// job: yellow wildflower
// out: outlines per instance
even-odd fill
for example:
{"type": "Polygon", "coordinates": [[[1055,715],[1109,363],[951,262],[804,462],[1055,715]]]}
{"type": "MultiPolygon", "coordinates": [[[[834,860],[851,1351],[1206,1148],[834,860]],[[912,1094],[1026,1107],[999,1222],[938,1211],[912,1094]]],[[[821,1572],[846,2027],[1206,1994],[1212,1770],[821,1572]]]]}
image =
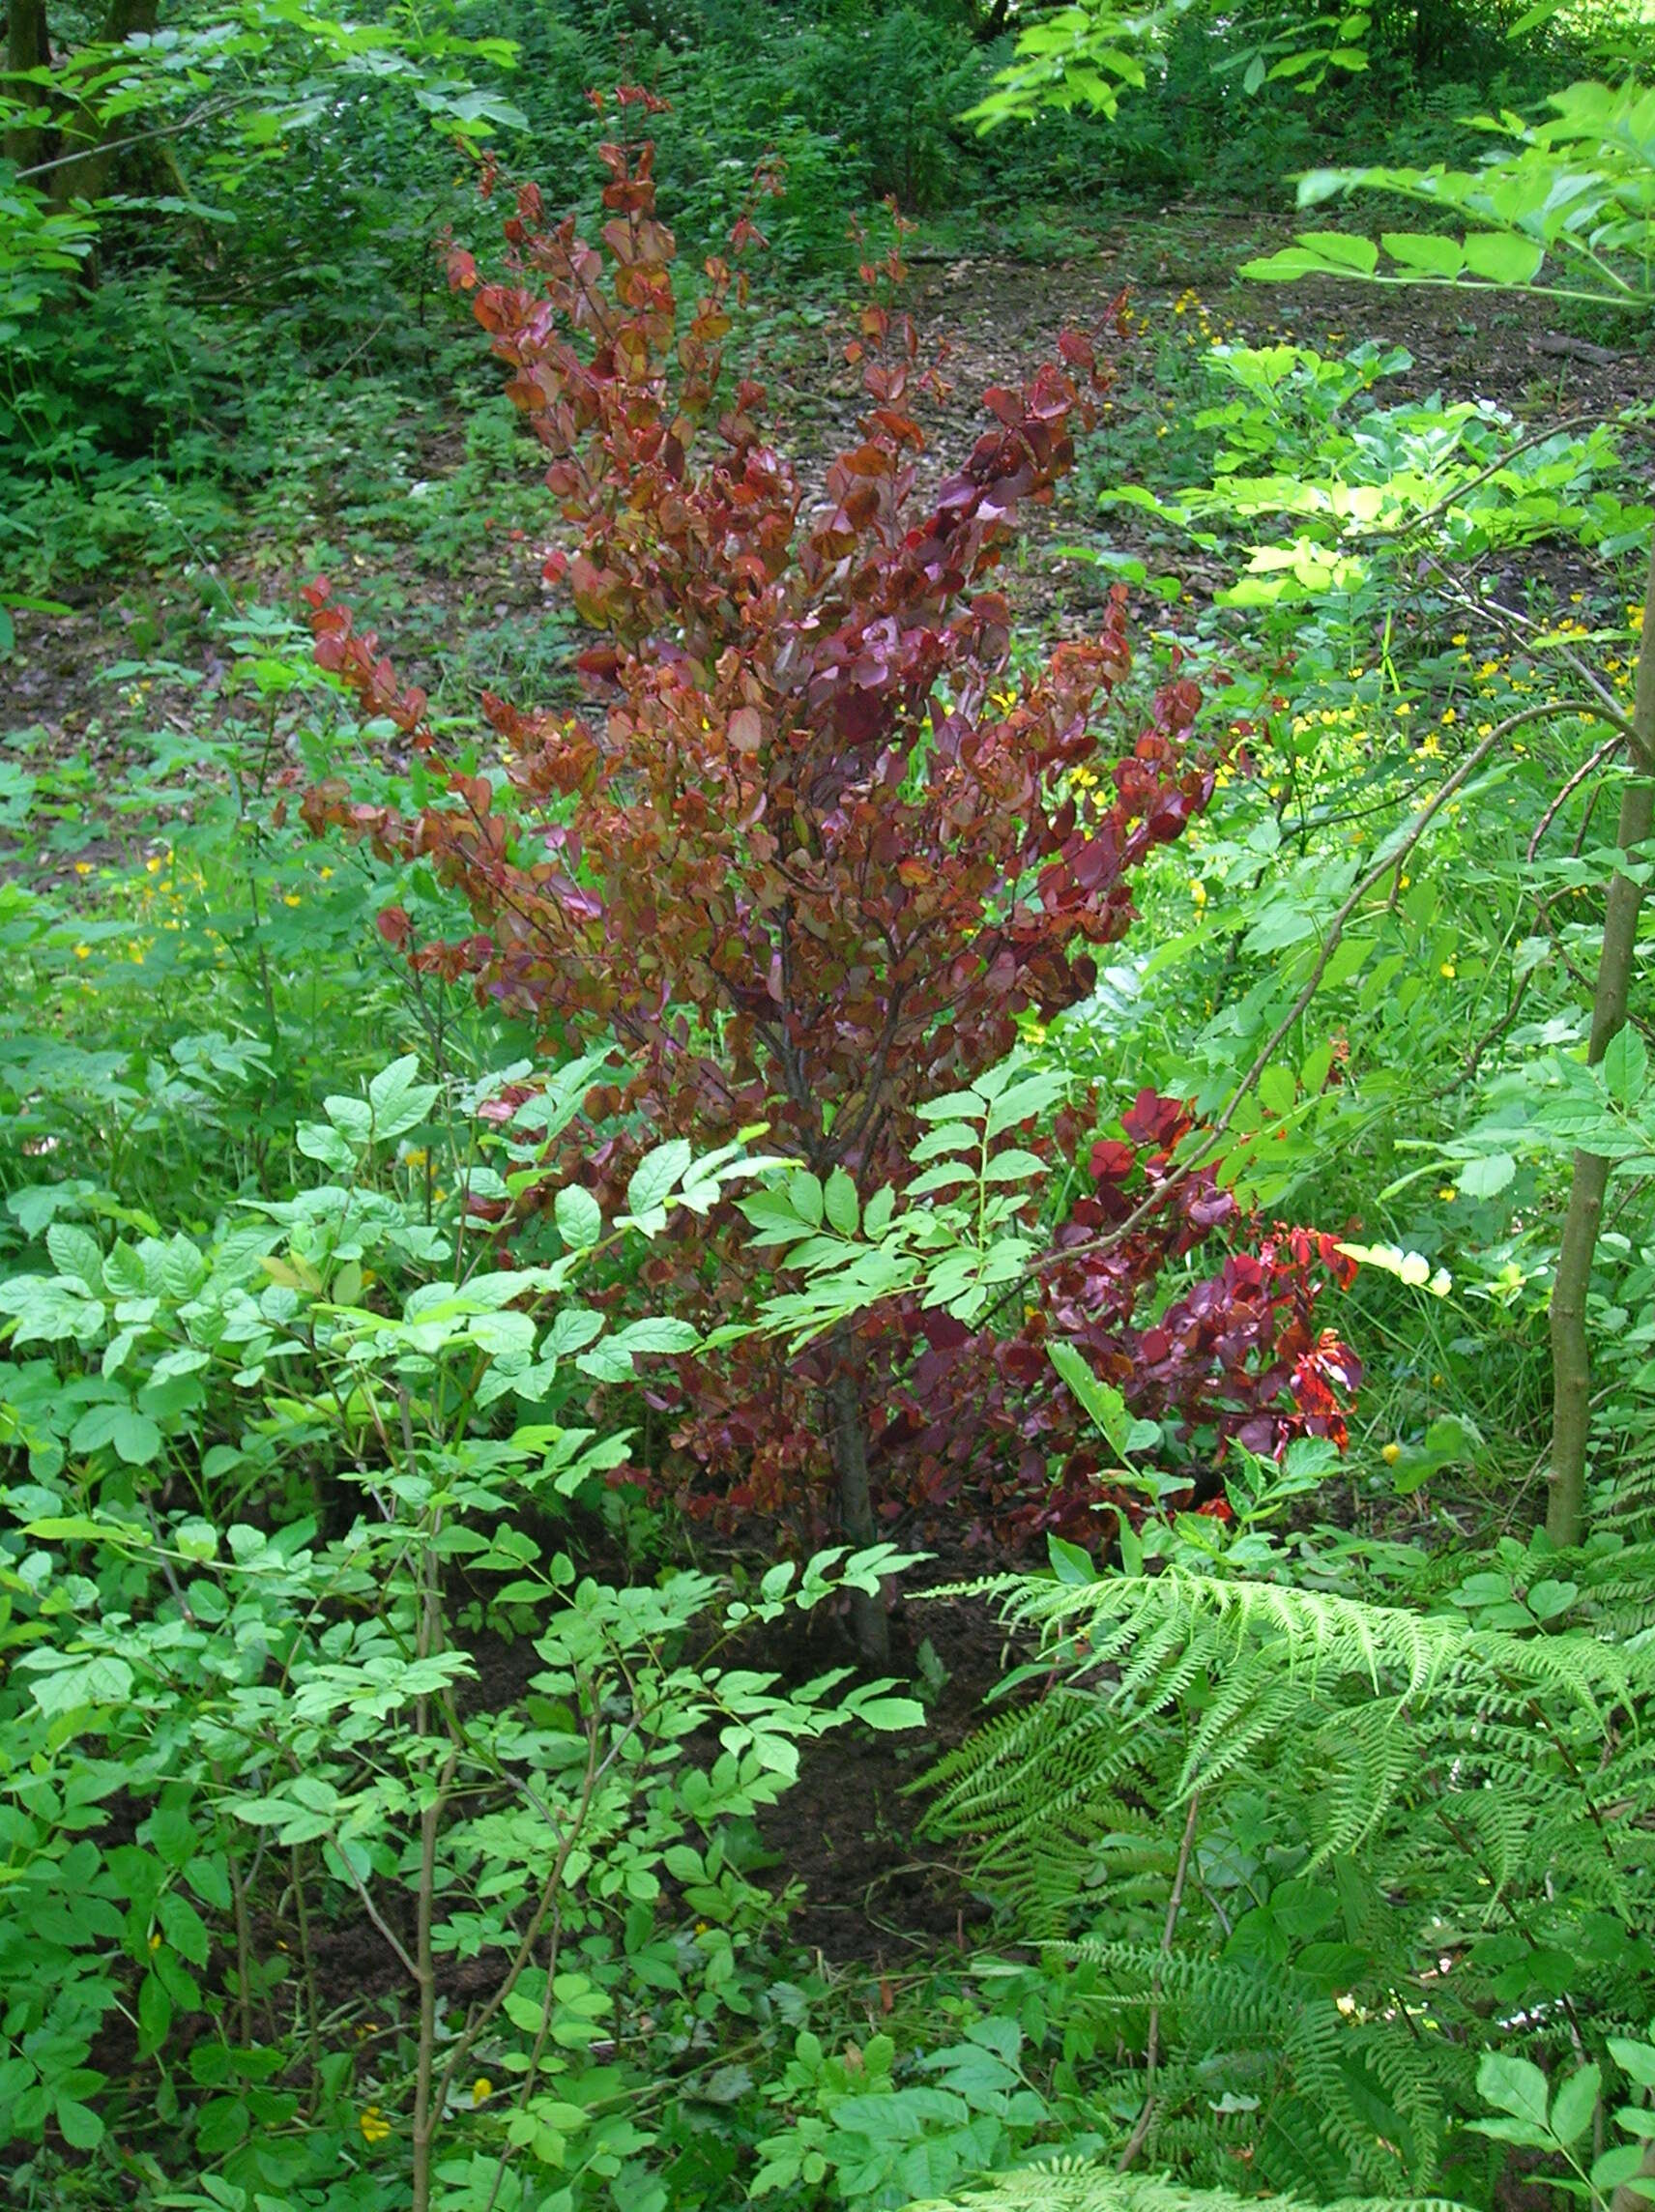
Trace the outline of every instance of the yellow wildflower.
{"type": "Polygon", "coordinates": [[[371,2144],[386,2140],[393,2131],[377,2105],[371,2104],[364,2108],[359,2118],[359,2126],[364,2140],[371,2144]]]}
{"type": "Polygon", "coordinates": [[[1388,1465],[1395,1465],[1401,1456],[1401,1445],[1394,1441],[1389,1441],[1381,1449],[1380,1458],[1388,1465]]]}

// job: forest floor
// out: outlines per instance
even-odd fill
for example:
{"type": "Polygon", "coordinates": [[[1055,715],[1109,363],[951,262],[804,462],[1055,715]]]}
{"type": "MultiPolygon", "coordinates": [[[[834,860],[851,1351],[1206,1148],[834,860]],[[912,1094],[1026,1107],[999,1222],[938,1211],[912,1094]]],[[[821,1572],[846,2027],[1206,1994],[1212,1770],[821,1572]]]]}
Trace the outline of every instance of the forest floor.
{"type": "MultiPolygon", "coordinates": [[[[929,447],[918,467],[922,492],[965,457],[983,426],[982,391],[1028,375],[1066,326],[1096,328],[1123,293],[1136,320],[1116,386],[1061,501],[1030,530],[1028,551],[1006,579],[1016,614],[1044,630],[1084,631],[1110,579],[1060,550],[1076,539],[1151,556],[1199,606],[1219,577],[1198,549],[1118,509],[1099,520],[1092,502],[1103,485],[1177,481],[1179,461],[1200,466],[1190,417],[1215,396],[1198,364],[1205,342],[1299,342],[1335,355],[1362,338],[1408,349],[1413,365],[1384,385],[1387,395],[1492,399],[1529,428],[1600,417],[1655,396],[1655,357],[1537,321],[1532,308],[1502,297],[1314,281],[1287,288],[1244,282],[1234,274],[1246,259],[1283,242],[1281,229],[1231,209],[1181,209],[1145,216],[1099,238],[1095,251],[1038,267],[996,258],[916,258],[904,298],[929,346],[945,339],[948,395],[925,419],[929,447]]],[[[351,507],[321,504],[283,538],[253,533],[216,560],[54,588],[68,612],[17,615],[18,643],[0,692],[0,742],[26,772],[71,757],[89,770],[88,798],[120,783],[130,721],[111,690],[142,663],[145,715],[201,723],[229,665],[220,621],[226,611],[274,602],[297,612],[297,589],[329,542],[350,548],[340,593],[382,630],[404,677],[424,684],[450,712],[479,684],[531,690],[566,661],[567,623],[546,653],[548,592],[539,575],[542,547],[556,530],[526,445],[517,484],[499,484],[500,525],[431,571],[427,544],[381,513],[356,527],[351,507]]],[[[854,433],[858,390],[843,360],[847,318],[766,309],[759,322],[756,371],[772,386],[782,433],[806,474],[854,433]]],[[[433,397],[426,418],[410,423],[437,505],[463,453],[459,422],[433,397]]],[[[60,840],[44,865],[60,876],[76,856],[60,840]]]]}

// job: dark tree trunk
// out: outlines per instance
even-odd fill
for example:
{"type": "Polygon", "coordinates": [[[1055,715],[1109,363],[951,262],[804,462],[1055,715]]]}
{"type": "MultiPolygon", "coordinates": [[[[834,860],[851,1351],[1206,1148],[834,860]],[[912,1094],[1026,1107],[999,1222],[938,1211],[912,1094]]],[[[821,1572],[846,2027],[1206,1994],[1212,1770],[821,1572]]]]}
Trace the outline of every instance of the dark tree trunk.
{"type": "MultiPolygon", "coordinates": [[[[10,0],[6,60],[6,74],[11,79],[47,65],[51,56],[45,0],[10,0]]],[[[8,130],[0,143],[0,155],[24,169],[40,158],[40,146],[45,134],[40,126],[17,126],[8,130]]],[[[7,89],[15,97],[23,97],[24,87],[11,83],[7,89]]]]}
{"type": "MultiPolygon", "coordinates": [[[[126,135],[129,126],[124,119],[104,121],[95,116],[68,116],[61,133],[61,159],[45,180],[53,204],[65,205],[75,199],[97,200],[108,189],[115,165],[120,157],[115,143],[126,135]]],[[[109,12],[100,34],[101,43],[118,45],[135,34],[153,35],[158,23],[159,0],[110,0],[109,12]]]]}

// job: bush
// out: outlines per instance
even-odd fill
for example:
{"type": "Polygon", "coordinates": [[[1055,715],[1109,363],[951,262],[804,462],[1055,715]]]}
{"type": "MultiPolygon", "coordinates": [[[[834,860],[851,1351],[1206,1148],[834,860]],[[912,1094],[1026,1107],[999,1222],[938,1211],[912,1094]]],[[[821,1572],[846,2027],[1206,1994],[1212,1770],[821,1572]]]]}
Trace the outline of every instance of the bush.
{"type": "MultiPolygon", "coordinates": [[[[606,143],[601,250],[566,220],[547,229],[535,186],[516,194],[506,280],[486,283],[464,249],[450,264],[510,373],[508,392],[554,458],[547,478],[578,540],[546,564],[600,636],[579,662],[606,721],[483,704],[507,746],[519,821],[500,812],[489,778],[447,765],[422,708],[320,583],[310,591],[320,658],[424,752],[436,799],[414,819],[320,789],[308,819],[430,860],[467,897],[480,930],[458,943],[418,944],[397,908],[380,927],[427,972],[472,975],[479,993],[557,1038],[614,1032],[634,1058],[629,1080],[595,1102],[624,1123],[593,1181],[603,1200],[646,1135],[705,1147],[761,1123],[798,1166],[785,1218],[761,1225],[808,1268],[811,1230],[882,1233],[900,1191],[1013,1184],[1060,1156],[1097,1192],[1071,1208],[1060,1260],[1008,1338],[997,1324],[1024,1271],[1009,1256],[939,1316],[915,1287],[789,1359],[744,1337],[715,1382],[700,1367],[674,1435],[678,1489],[705,1505],[819,1519],[830,1470],[846,1532],[865,1541],[879,1513],[948,1507],[1005,1536],[1093,1523],[1097,1445],[1038,1350],[1052,1315],[1065,1318],[1133,1405],[1199,1457],[1234,1430],[1264,1446],[1293,1426],[1337,1424],[1327,1379],[1354,1373],[1310,1325],[1334,1253],[1324,1240],[1271,1242],[1139,1326],[1152,1285],[1237,1210],[1209,1179],[1168,1170],[1189,1117],[1147,1092],[1117,1138],[1088,1150],[1100,1111],[1071,1110],[1036,1154],[1007,1141],[1054,1102],[1052,1085],[988,1086],[1029,1014],[1043,1021],[1086,998],[1097,977],[1093,952],[1130,925],[1133,875],[1208,803],[1215,764],[1190,733],[1200,695],[1175,666],[1127,743],[1105,738],[1131,665],[1118,593],[1097,638],[1065,644],[1014,679],[1008,604],[990,585],[1025,505],[1049,500],[1107,367],[1078,333],[1023,387],[987,394],[994,424],[923,513],[915,501],[916,403],[930,383],[911,322],[870,298],[850,349],[870,401],[859,443],[830,464],[818,507],[766,433],[762,389],[723,375],[735,281],[721,260],[682,332],[648,143],[606,143]],[[984,1160],[971,1170],[936,1164],[956,1139],[921,1123],[939,1091],[980,1118],[984,1160]],[[1025,1401],[1008,1419],[980,1361],[1005,1366],[1025,1401]]],[[[675,1309],[729,1320],[751,1298],[731,1218],[672,1247],[675,1309]]],[[[543,1202],[528,1191],[496,1223],[506,1238],[543,1202]]],[[[901,276],[894,253],[868,283],[901,276]]]]}

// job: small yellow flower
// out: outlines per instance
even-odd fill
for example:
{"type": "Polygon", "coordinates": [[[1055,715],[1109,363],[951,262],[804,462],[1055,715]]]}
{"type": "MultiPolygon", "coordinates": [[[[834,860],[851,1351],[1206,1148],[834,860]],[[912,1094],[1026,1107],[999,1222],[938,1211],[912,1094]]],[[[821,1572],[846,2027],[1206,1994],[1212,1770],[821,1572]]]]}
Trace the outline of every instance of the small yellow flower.
{"type": "Polygon", "coordinates": [[[1450,708],[1443,711],[1439,718],[1442,725],[1453,725],[1458,721],[1457,713],[1454,709],[1450,708]]]}
{"type": "Polygon", "coordinates": [[[1397,718],[1406,718],[1411,715],[1413,711],[1411,704],[1404,700],[1395,706],[1394,713],[1397,718]]]}
{"type": "Polygon", "coordinates": [[[149,1947],[153,1954],[161,1948],[163,1938],[160,1933],[158,1929],[149,1936],[149,1947]]]}
{"type": "Polygon", "coordinates": [[[301,895],[297,893],[288,893],[283,896],[282,904],[290,908],[298,908],[302,902],[301,895]]]}
{"type": "Polygon", "coordinates": [[[1466,633],[1462,632],[1451,635],[1450,643],[1457,647],[1464,647],[1468,641],[1466,633]]]}
{"type": "Polygon", "coordinates": [[[1454,963],[1450,961],[1445,961],[1439,965],[1439,975],[1446,979],[1454,979],[1457,973],[1454,963]]]}
{"type": "Polygon", "coordinates": [[[158,874],[165,863],[162,856],[151,856],[146,860],[145,864],[147,873],[158,874]]]}
{"type": "Polygon", "coordinates": [[[472,2101],[474,2106],[480,2106],[493,2094],[493,2084],[487,2077],[479,2077],[472,2085],[472,2101]]]}
{"type": "Polygon", "coordinates": [[[371,2104],[364,2108],[359,2118],[359,2127],[364,2139],[371,2144],[386,2140],[393,2131],[377,2105],[371,2104]]]}
{"type": "Polygon", "coordinates": [[[85,861],[77,861],[73,863],[74,873],[78,876],[86,876],[92,872],[92,863],[85,861]]]}
{"type": "Polygon", "coordinates": [[[1445,1203],[1453,1203],[1457,1200],[1458,1192],[1457,1187],[1451,1184],[1439,1186],[1436,1195],[1439,1201],[1445,1203]]]}
{"type": "Polygon", "coordinates": [[[1382,1460],[1388,1465],[1395,1465],[1401,1456],[1401,1447],[1396,1441],[1389,1441],[1382,1447],[1380,1455],[1382,1460]]]}
{"type": "Polygon", "coordinates": [[[1204,906],[1207,901],[1207,893],[1204,883],[1199,879],[1193,879],[1190,885],[1190,896],[1192,901],[1198,908],[1204,906]]]}
{"type": "Polygon", "coordinates": [[[335,871],[330,866],[323,866],[319,871],[319,878],[323,881],[331,880],[335,871]]]}
{"type": "Polygon", "coordinates": [[[76,945],[73,948],[73,956],[78,960],[84,960],[90,957],[91,947],[83,943],[76,945]]]}
{"type": "Polygon", "coordinates": [[[1407,874],[1402,874],[1399,879],[1399,889],[1406,889],[1410,887],[1411,877],[1407,874]]]}
{"type": "Polygon", "coordinates": [[[1446,1378],[1440,1373],[1434,1373],[1431,1377],[1432,1387],[1442,1387],[1446,1378]]]}

